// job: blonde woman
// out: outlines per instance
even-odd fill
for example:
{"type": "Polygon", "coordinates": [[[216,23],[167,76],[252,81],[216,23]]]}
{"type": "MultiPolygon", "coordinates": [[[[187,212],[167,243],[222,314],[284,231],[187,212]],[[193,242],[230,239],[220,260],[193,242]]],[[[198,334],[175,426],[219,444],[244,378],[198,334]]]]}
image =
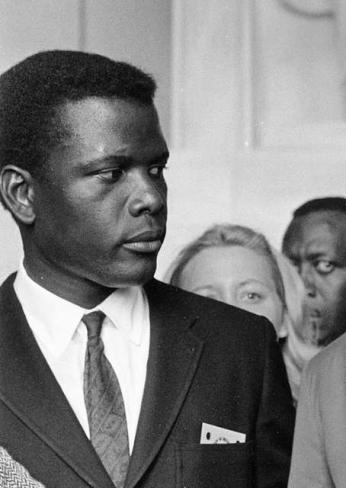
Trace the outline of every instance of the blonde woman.
{"type": "Polygon", "coordinates": [[[272,249],[265,237],[260,233],[244,226],[225,224],[212,227],[184,248],[171,266],[166,279],[172,284],[192,292],[218,300],[266,317],[272,322],[280,343],[294,402],[297,402],[301,373],[306,363],[319,349],[305,343],[300,331],[303,323],[302,305],[304,294],[304,288],[299,276],[288,260],[272,249]]]}

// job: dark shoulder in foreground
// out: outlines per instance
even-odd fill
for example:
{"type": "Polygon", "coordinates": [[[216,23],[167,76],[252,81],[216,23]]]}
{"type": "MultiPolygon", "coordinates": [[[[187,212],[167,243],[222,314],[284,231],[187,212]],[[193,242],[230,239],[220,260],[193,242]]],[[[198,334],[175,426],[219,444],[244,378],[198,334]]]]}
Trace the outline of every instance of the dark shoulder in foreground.
{"type": "Polygon", "coordinates": [[[265,318],[213,299],[204,297],[198,295],[164,283],[154,279],[145,285],[145,289],[148,295],[149,302],[154,304],[161,309],[163,314],[175,314],[188,318],[194,317],[202,328],[204,324],[208,327],[208,335],[214,335],[225,334],[231,340],[235,335],[239,341],[241,335],[247,340],[250,338],[250,343],[257,339],[263,339],[263,336],[274,338],[276,341],[276,336],[273,325],[265,318]]]}

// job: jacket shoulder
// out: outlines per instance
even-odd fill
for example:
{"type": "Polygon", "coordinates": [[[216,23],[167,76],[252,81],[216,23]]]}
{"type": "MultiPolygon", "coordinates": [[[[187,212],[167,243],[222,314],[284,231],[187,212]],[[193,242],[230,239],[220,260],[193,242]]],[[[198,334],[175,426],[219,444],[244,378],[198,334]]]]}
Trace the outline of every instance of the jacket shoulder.
{"type": "Polygon", "coordinates": [[[310,361],[306,369],[306,375],[312,377],[316,376],[323,380],[324,376],[327,382],[330,380],[330,376],[332,372],[339,373],[342,371],[346,371],[346,332],[323,349],[315,356],[310,361]]]}
{"type": "Polygon", "coordinates": [[[164,283],[157,280],[152,280],[145,288],[149,295],[154,296],[159,300],[161,304],[165,303],[166,309],[174,309],[178,314],[195,316],[201,327],[205,326],[209,328],[210,335],[216,335],[221,334],[227,336],[227,340],[238,340],[242,337],[262,342],[265,337],[276,338],[275,332],[271,323],[265,318],[216,300],[198,295],[164,283]]]}

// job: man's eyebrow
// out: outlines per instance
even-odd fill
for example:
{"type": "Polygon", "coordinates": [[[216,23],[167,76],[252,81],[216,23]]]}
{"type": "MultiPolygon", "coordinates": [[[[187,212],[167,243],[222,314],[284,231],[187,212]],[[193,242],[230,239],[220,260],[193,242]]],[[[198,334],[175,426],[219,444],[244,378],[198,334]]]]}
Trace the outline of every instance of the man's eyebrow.
{"type": "Polygon", "coordinates": [[[307,252],[306,255],[307,259],[312,260],[317,259],[324,256],[331,255],[330,251],[322,250],[318,251],[307,252]]]}
{"type": "MultiPolygon", "coordinates": [[[[134,158],[130,156],[119,155],[110,155],[102,156],[98,158],[92,159],[88,161],[84,164],[84,168],[88,169],[89,168],[93,168],[99,164],[114,164],[121,165],[130,164],[134,162],[134,158]]],[[[167,161],[169,157],[169,151],[166,151],[144,163],[150,165],[161,163],[163,161],[167,161]]]]}
{"type": "Polygon", "coordinates": [[[164,151],[163,153],[156,157],[151,160],[148,161],[148,163],[152,164],[159,163],[163,161],[167,161],[169,158],[169,153],[168,151],[164,151]]]}
{"type": "Polygon", "coordinates": [[[83,166],[88,169],[89,167],[92,168],[100,164],[114,163],[119,164],[131,163],[134,159],[131,157],[119,155],[106,155],[104,156],[96,157],[87,161],[83,163],[83,166]]]}

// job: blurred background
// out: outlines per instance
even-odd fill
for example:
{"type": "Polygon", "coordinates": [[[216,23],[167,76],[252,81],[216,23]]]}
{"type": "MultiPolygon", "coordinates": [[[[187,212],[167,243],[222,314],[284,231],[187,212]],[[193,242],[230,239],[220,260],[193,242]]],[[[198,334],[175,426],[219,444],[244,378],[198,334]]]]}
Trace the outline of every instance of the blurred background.
{"type": "MultiPolygon", "coordinates": [[[[264,233],[275,247],[280,247],[282,235],[295,208],[308,199],[322,196],[346,194],[346,6],[342,0],[29,0],[0,0],[0,72],[29,55],[43,49],[76,49],[101,53],[117,60],[129,61],[153,75],[158,83],[157,104],[163,129],[170,147],[171,155],[167,177],[169,188],[169,216],[167,238],[160,255],[157,276],[162,277],[168,266],[182,246],[213,223],[226,222],[244,224],[264,233]]],[[[8,213],[0,209],[0,282],[16,267],[22,253],[19,234],[8,213]]]]}

